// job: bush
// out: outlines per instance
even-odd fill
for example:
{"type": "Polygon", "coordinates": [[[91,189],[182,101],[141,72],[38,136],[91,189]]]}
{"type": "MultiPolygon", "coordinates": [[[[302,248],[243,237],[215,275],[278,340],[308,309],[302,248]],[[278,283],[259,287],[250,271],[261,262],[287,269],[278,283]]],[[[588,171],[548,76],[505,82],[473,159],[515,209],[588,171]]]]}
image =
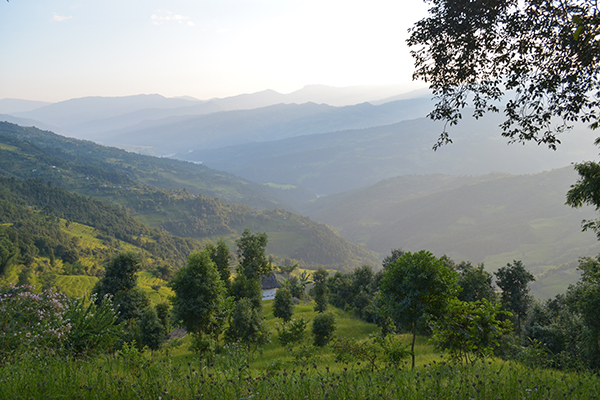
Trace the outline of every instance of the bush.
{"type": "Polygon", "coordinates": [[[105,351],[111,348],[118,337],[120,332],[120,327],[115,325],[117,318],[110,296],[106,296],[97,304],[95,296],[92,296],[89,302],[82,299],[74,299],[69,302],[68,310],[66,313],[66,318],[71,326],[66,343],[66,349],[74,355],[88,355],[100,352],[105,351]]]}
{"type": "Polygon", "coordinates": [[[71,329],[71,324],[65,316],[67,300],[65,294],[57,293],[50,289],[36,294],[30,285],[12,286],[0,287],[0,344],[0,357],[31,349],[43,349],[51,351],[59,350],[61,346],[66,340],[71,329]]]}
{"type": "Polygon", "coordinates": [[[294,304],[290,290],[284,288],[280,288],[276,293],[273,305],[273,313],[275,317],[283,319],[283,321],[288,322],[291,318],[294,312],[294,304]]]}
{"type": "Polygon", "coordinates": [[[312,331],[314,336],[314,340],[313,342],[315,346],[323,346],[327,345],[332,338],[336,328],[334,315],[330,313],[319,313],[313,321],[312,331]]]}
{"type": "Polygon", "coordinates": [[[276,328],[278,335],[278,340],[282,346],[286,346],[293,343],[299,342],[303,340],[305,336],[306,327],[308,323],[303,317],[299,319],[295,319],[289,322],[280,325],[276,323],[276,328]]]}

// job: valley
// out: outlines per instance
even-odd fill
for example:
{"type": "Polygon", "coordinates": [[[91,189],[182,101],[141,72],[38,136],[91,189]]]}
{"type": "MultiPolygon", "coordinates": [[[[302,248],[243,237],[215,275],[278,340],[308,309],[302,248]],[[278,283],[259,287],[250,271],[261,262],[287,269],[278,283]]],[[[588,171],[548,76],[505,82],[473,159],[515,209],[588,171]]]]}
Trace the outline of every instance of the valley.
{"type": "MultiPolygon", "coordinates": [[[[592,209],[575,210],[564,205],[564,195],[577,178],[568,163],[594,157],[585,128],[576,127],[555,152],[536,146],[507,145],[498,140],[497,118],[491,116],[479,121],[465,120],[453,134],[456,142],[435,152],[430,149],[439,133],[440,125],[423,118],[432,102],[422,93],[368,99],[373,103],[342,104],[332,99],[342,99],[342,91],[315,87],[332,104],[294,101],[307,99],[300,93],[289,95],[265,92],[209,101],[188,98],[168,99],[154,94],[121,98],[87,98],[52,104],[8,104],[4,107],[22,107],[12,118],[29,118],[75,136],[138,151],[130,152],[84,140],[57,135],[52,132],[5,123],[0,124],[2,175],[26,179],[35,178],[49,181],[72,192],[116,205],[148,226],[203,243],[222,238],[231,246],[245,228],[266,232],[270,238],[268,250],[276,261],[293,260],[310,269],[322,265],[332,269],[348,271],[362,264],[376,266],[394,247],[412,251],[427,249],[437,255],[484,264],[491,272],[517,258],[542,280],[533,285],[537,296],[546,297],[559,293],[578,278],[573,264],[579,257],[595,255],[600,249],[592,232],[581,233],[580,221],[595,217],[592,209]],[[153,157],[157,150],[172,157],[153,157]],[[554,274],[567,276],[557,284],[554,274]]],[[[361,94],[365,99],[376,94],[361,94]]]]}

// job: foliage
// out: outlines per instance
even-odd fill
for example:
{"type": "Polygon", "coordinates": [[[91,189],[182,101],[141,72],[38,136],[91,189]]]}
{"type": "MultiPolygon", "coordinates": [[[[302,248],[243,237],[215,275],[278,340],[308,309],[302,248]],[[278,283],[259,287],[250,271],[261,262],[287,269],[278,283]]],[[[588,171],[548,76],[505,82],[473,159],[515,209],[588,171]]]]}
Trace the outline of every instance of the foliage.
{"type": "Polygon", "coordinates": [[[474,267],[470,262],[463,261],[453,267],[459,273],[458,282],[457,282],[461,290],[458,296],[459,300],[467,302],[473,302],[485,299],[493,303],[496,301],[497,296],[493,286],[493,279],[492,274],[484,270],[484,264],[482,263],[474,267]]]}
{"type": "Polygon", "coordinates": [[[331,313],[323,313],[325,312],[317,314],[313,320],[312,330],[313,336],[313,342],[315,346],[324,346],[328,344],[332,339],[336,329],[335,316],[331,313]]]}
{"type": "Polygon", "coordinates": [[[385,361],[398,368],[400,367],[402,361],[412,355],[408,344],[404,344],[398,336],[389,334],[384,336],[378,336],[373,339],[376,344],[382,349],[384,358],[385,361]]]}
{"type": "Polygon", "coordinates": [[[15,242],[14,238],[11,239],[9,230],[5,227],[0,225],[0,276],[2,276],[7,269],[15,262],[19,254],[18,249],[14,242],[15,242]]]}
{"type": "Polygon", "coordinates": [[[190,350],[198,354],[202,362],[206,364],[211,362],[214,360],[215,352],[217,348],[217,341],[214,337],[203,332],[199,333],[195,331],[192,335],[192,342],[190,348],[190,350]]]}
{"type": "Polygon", "coordinates": [[[209,251],[204,251],[190,254],[187,265],[179,270],[169,284],[176,295],[171,300],[173,304],[173,314],[175,319],[181,322],[188,332],[211,333],[211,326],[222,304],[225,291],[224,285],[214,263],[211,259],[209,251]]]}
{"type": "Polygon", "coordinates": [[[96,302],[99,303],[107,295],[113,296],[113,302],[119,312],[118,321],[120,321],[140,318],[142,311],[149,305],[149,300],[145,294],[137,288],[137,278],[136,274],[140,269],[140,256],[132,252],[128,252],[118,254],[106,265],[104,278],[100,279],[94,288],[93,293],[97,295],[96,302]]]}
{"type": "Polygon", "coordinates": [[[156,309],[149,305],[142,313],[139,321],[140,337],[140,344],[147,347],[151,350],[158,350],[166,339],[167,333],[166,329],[159,318],[156,309]]]}
{"type": "Polygon", "coordinates": [[[357,317],[367,322],[378,323],[381,319],[375,297],[379,289],[379,282],[382,276],[382,272],[375,273],[370,265],[364,265],[353,270],[351,273],[345,274],[338,272],[329,277],[327,283],[330,294],[329,299],[331,304],[344,310],[351,309],[357,317]]]}
{"type": "Polygon", "coordinates": [[[385,313],[392,319],[396,326],[412,333],[413,337],[413,343],[411,347],[413,368],[414,368],[414,345],[418,323],[422,323],[426,315],[438,315],[444,312],[447,302],[458,293],[457,284],[457,273],[448,268],[442,261],[436,258],[429,252],[423,250],[416,253],[407,252],[402,255],[385,269],[380,284],[381,297],[385,313]]]}
{"type": "Polygon", "coordinates": [[[383,259],[382,264],[383,269],[387,269],[388,266],[396,262],[396,260],[406,253],[405,252],[405,251],[400,248],[395,248],[391,250],[391,254],[387,256],[383,259]]]}
{"type": "Polygon", "coordinates": [[[434,322],[432,341],[437,349],[448,351],[452,360],[459,363],[472,364],[478,360],[492,355],[495,348],[499,346],[500,337],[509,333],[512,325],[509,321],[499,321],[496,316],[507,313],[500,311],[500,304],[494,305],[486,299],[471,302],[467,302],[456,299],[452,299],[448,304],[444,314],[434,322]]]}
{"type": "Polygon", "coordinates": [[[212,261],[214,262],[226,289],[228,291],[231,285],[230,278],[231,273],[230,272],[229,267],[232,257],[229,248],[221,237],[217,242],[216,246],[211,244],[207,245],[206,248],[210,255],[212,261]]]}
{"type": "Polygon", "coordinates": [[[68,320],[71,328],[68,334],[65,346],[68,351],[75,355],[94,355],[97,353],[105,351],[111,348],[120,335],[120,326],[116,325],[117,317],[110,295],[106,295],[101,301],[97,302],[94,294],[89,300],[81,298],[68,300],[68,309],[65,314],[65,319],[68,320]]]}
{"type": "Polygon", "coordinates": [[[312,295],[315,301],[315,311],[322,313],[327,310],[329,289],[327,285],[328,271],[321,267],[313,273],[312,277],[314,284],[312,291],[312,295]]]}
{"type": "Polygon", "coordinates": [[[230,325],[225,334],[227,341],[232,342],[239,342],[244,344],[247,348],[256,347],[270,342],[270,335],[263,317],[258,309],[254,308],[251,300],[247,298],[242,298],[237,302],[233,311],[230,325]]]}
{"type": "MultiPolygon", "coordinates": [[[[473,106],[473,116],[477,118],[488,112],[499,112],[502,106],[506,120],[502,125],[503,135],[513,141],[533,141],[546,144],[553,149],[560,143],[558,135],[568,129],[576,121],[591,122],[593,127],[598,127],[598,93],[600,88],[598,56],[600,52],[599,40],[600,24],[597,19],[598,5],[592,0],[527,0],[520,2],[505,1],[497,2],[484,1],[464,2],[432,0],[428,17],[416,23],[408,40],[415,62],[414,78],[426,80],[438,101],[436,108],[428,115],[433,119],[444,120],[453,125],[462,117],[461,110],[473,106]]],[[[446,131],[443,131],[435,148],[451,141],[446,131]]]]}
{"type": "Polygon", "coordinates": [[[53,352],[57,352],[68,336],[71,326],[65,315],[67,298],[63,295],[52,290],[47,290],[41,293],[35,293],[32,286],[25,285],[20,286],[0,286],[0,357],[5,357],[18,351],[35,350],[53,352]]]}
{"type": "MultiPolygon", "coordinates": [[[[575,164],[574,167],[579,174],[579,179],[570,189],[567,194],[567,199],[566,204],[572,207],[579,208],[586,204],[594,207],[596,211],[600,211],[600,164],[592,161],[583,162],[575,164]]],[[[582,225],[583,231],[590,229],[595,232],[600,241],[600,220],[583,220],[582,225]]],[[[596,144],[600,144],[597,139],[596,144]]]]}
{"type": "Polygon", "coordinates": [[[308,322],[302,318],[292,319],[291,321],[287,321],[281,324],[277,323],[275,325],[278,335],[278,340],[282,346],[287,346],[296,343],[300,342],[304,339],[305,335],[306,329],[308,322]]]}
{"type": "Polygon", "coordinates": [[[267,258],[265,251],[268,241],[267,233],[258,233],[252,234],[249,229],[245,229],[241,237],[235,242],[238,248],[237,253],[239,261],[238,268],[238,274],[244,274],[248,280],[260,280],[261,276],[270,274],[272,270],[270,259],[267,258]]]}
{"type": "Polygon", "coordinates": [[[234,279],[231,286],[231,295],[237,300],[246,298],[251,300],[253,308],[260,309],[262,308],[262,288],[261,281],[257,279],[248,279],[245,274],[238,273],[234,279]]]}
{"type": "Polygon", "coordinates": [[[529,289],[528,284],[536,279],[530,272],[526,270],[521,261],[514,260],[512,264],[508,264],[495,272],[497,279],[497,285],[502,289],[501,298],[501,302],[504,308],[514,314],[516,317],[517,332],[521,333],[521,321],[526,316],[528,308],[532,302],[532,297],[529,293],[529,289]]]}
{"type": "Polygon", "coordinates": [[[273,304],[273,314],[275,317],[283,319],[284,322],[289,322],[294,313],[294,304],[291,292],[285,288],[281,288],[277,290],[273,304]]]}
{"type": "Polygon", "coordinates": [[[580,260],[579,268],[582,272],[581,280],[575,285],[569,288],[567,295],[572,304],[572,308],[576,309],[580,314],[582,323],[585,327],[583,338],[584,357],[590,367],[596,370],[600,369],[600,315],[598,311],[600,308],[600,255],[595,258],[584,258],[580,260]]]}

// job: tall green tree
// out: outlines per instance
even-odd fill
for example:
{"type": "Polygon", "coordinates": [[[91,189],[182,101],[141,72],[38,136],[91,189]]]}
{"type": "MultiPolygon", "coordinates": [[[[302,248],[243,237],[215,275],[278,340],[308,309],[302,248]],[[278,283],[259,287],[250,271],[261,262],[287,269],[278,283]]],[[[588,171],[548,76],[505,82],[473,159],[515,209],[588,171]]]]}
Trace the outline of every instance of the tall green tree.
{"type": "Polygon", "coordinates": [[[149,349],[153,350],[158,350],[166,338],[166,329],[159,319],[156,309],[150,305],[142,312],[139,325],[140,331],[140,344],[144,346],[148,346],[149,349]]]}
{"type": "Polygon", "coordinates": [[[259,310],[253,307],[252,300],[245,298],[237,302],[233,311],[230,325],[225,334],[226,339],[231,342],[238,341],[245,344],[247,348],[255,347],[269,342],[270,336],[268,329],[259,310]]]}
{"type": "Polygon", "coordinates": [[[327,279],[329,275],[328,271],[323,268],[324,267],[320,267],[313,273],[312,278],[314,283],[314,287],[312,288],[312,292],[315,302],[314,310],[318,312],[318,313],[322,313],[326,311],[328,306],[328,299],[329,289],[327,283],[327,279]]]}
{"type": "Polygon", "coordinates": [[[211,333],[211,326],[217,315],[222,304],[225,292],[225,288],[218,271],[207,250],[189,254],[187,265],[178,270],[169,284],[175,294],[171,299],[173,306],[172,312],[175,319],[181,323],[188,332],[200,334],[211,333]]]}
{"type": "Polygon", "coordinates": [[[596,370],[600,369],[600,266],[600,254],[594,258],[581,258],[578,269],[582,272],[580,280],[577,284],[569,288],[568,293],[568,297],[576,310],[580,313],[582,321],[586,328],[585,336],[585,343],[582,343],[586,353],[585,357],[589,366],[596,370]]]}
{"type": "Polygon", "coordinates": [[[458,299],[462,301],[469,302],[482,301],[480,300],[486,299],[492,303],[496,303],[496,294],[493,285],[493,278],[492,274],[484,270],[484,264],[482,263],[474,266],[469,262],[464,261],[454,266],[454,269],[459,273],[458,284],[461,289],[458,299]]]}
{"type": "Polygon", "coordinates": [[[275,317],[283,319],[286,322],[290,321],[294,313],[294,304],[290,290],[286,288],[281,288],[277,290],[273,304],[273,314],[275,317]]]}
{"type": "Polygon", "coordinates": [[[449,300],[457,296],[458,290],[457,281],[458,275],[430,252],[423,250],[415,253],[406,252],[399,257],[385,269],[380,284],[380,293],[385,313],[390,316],[396,326],[412,333],[412,367],[414,368],[415,357],[414,349],[418,325],[422,322],[427,315],[438,315],[443,312],[449,300]]]}
{"type": "Polygon", "coordinates": [[[268,243],[268,237],[266,233],[258,233],[252,234],[249,229],[245,229],[241,237],[236,241],[238,258],[239,262],[238,267],[238,273],[244,274],[248,280],[260,280],[262,276],[270,274],[272,270],[271,260],[266,255],[266,247],[268,243]]]}
{"type": "Polygon", "coordinates": [[[93,293],[97,294],[96,303],[100,304],[105,295],[109,295],[113,296],[113,304],[116,306],[119,313],[118,318],[118,322],[139,318],[142,312],[149,304],[149,299],[137,286],[137,273],[141,267],[140,255],[132,252],[125,252],[119,254],[109,261],[105,268],[105,275],[101,278],[93,289],[93,293]]]}
{"type": "Polygon", "coordinates": [[[505,310],[512,312],[516,320],[517,330],[521,334],[521,323],[527,312],[534,298],[530,294],[529,283],[534,281],[535,277],[528,271],[525,268],[522,261],[515,260],[512,264],[508,264],[497,271],[495,273],[497,279],[496,283],[502,291],[501,296],[501,302],[505,310]]]}
{"type": "Polygon", "coordinates": [[[220,275],[221,279],[224,283],[227,290],[229,290],[231,286],[230,278],[231,274],[229,267],[232,259],[232,256],[229,248],[222,238],[220,238],[215,245],[211,244],[207,245],[206,248],[209,252],[212,260],[215,264],[220,275]]]}

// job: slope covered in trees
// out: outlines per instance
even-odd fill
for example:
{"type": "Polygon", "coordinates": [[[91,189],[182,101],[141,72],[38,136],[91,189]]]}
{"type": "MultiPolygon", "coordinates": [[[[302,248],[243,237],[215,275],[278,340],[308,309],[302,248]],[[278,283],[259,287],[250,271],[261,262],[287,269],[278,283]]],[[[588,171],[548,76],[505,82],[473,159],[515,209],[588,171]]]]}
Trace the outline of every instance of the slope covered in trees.
{"type": "MultiPolygon", "coordinates": [[[[410,251],[428,249],[438,256],[446,254],[455,259],[469,260],[475,263],[484,262],[488,269],[494,270],[514,259],[521,259],[538,275],[571,262],[582,256],[591,256],[600,250],[595,235],[590,232],[581,232],[581,221],[595,216],[591,208],[577,210],[565,205],[565,195],[570,185],[575,181],[576,173],[571,167],[538,174],[524,175],[492,174],[488,175],[455,177],[443,175],[396,177],[363,189],[322,198],[312,203],[308,215],[334,227],[351,240],[381,254],[386,254],[390,248],[401,247],[410,251]]],[[[537,286],[538,293],[544,292],[544,296],[564,291],[568,284],[578,280],[572,266],[568,271],[558,269],[555,278],[545,275],[544,281],[553,288],[552,292],[545,292],[543,287],[537,286]]]]}
{"type": "MultiPolygon", "coordinates": [[[[295,259],[306,267],[322,265],[338,269],[349,268],[363,263],[374,264],[374,260],[368,252],[356,245],[347,242],[329,227],[280,209],[257,211],[244,204],[231,204],[184,188],[167,190],[157,188],[145,182],[168,173],[178,177],[179,181],[165,179],[171,188],[187,183],[184,169],[189,168],[189,173],[199,182],[214,189],[211,193],[220,192],[235,192],[236,196],[243,196],[243,192],[236,192],[237,187],[254,185],[229,176],[234,185],[214,176],[228,177],[194,164],[137,155],[77,140],[65,138],[32,128],[22,128],[12,124],[0,123],[0,175],[24,179],[34,177],[83,195],[121,206],[120,215],[129,215],[150,226],[162,229],[174,235],[202,240],[214,240],[222,236],[231,244],[248,226],[256,231],[265,231],[273,240],[268,251],[279,259],[295,259]],[[192,171],[206,172],[208,179],[192,171]],[[7,130],[11,136],[2,136],[7,130]],[[62,146],[64,150],[51,146],[62,146]]],[[[95,212],[84,207],[79,211],[70,208],[68,217],[76,215],[83,221],[88,212],[91,219],[95,212]]],[[[255,202],[262,202],[265,198],[260,195],[255,202]]],[[[59,207],[60,201],[47,205],[59,207]]],[[[118,230],[118,221],[111,224],[118,230]]],[[[122,233],[123,238],[131,234],[122,233]]]]}

